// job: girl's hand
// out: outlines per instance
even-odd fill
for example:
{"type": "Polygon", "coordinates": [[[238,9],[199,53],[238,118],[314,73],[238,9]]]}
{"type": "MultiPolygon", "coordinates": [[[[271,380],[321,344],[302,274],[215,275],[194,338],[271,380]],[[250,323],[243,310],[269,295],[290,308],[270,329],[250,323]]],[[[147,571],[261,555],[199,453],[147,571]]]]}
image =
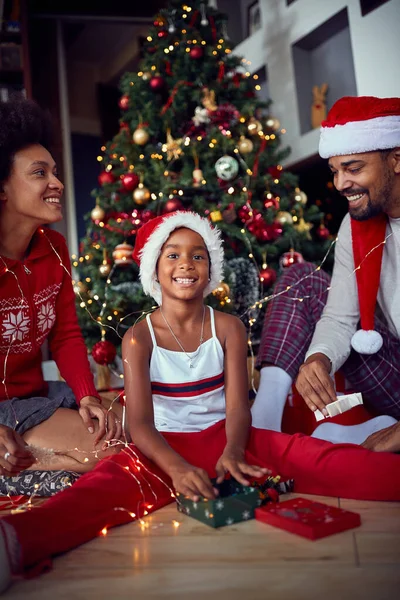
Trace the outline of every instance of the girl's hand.
{"type": "Polygon", "coordinates": [[[104,451],[108,446],[107,442],[120,439],[122,432],[122,425],[116,414],[112,411],[105,408],[96,397],[88,396],[81,399],[80,404],[79,413],[90,434],[95,432],[93,419],[97,419],[99,425],[96,437],[94,441],[95,446],[105,435],[105,442],[103,446],[104,451]]]}
{"type": "Polygon", "coordinates": [[[25,442],[21,436],[12,429],[4,425],[0,425],[0,475],[9,476],[15,475],[22,471],[27,469],[35,462],[35,458],[29,450],[25,442]]]}
{"type": "Polygon", "coordinates": [[[223,453],[217,463],[216,467],[217,479],[217,483],[221,483],[224,479],[227,472],[229,472],[237,481],[243,485],[248,486],[250,482],[245,477],[245,475],[249,475],[252,477],[259,478],[270,473],[268,469],[256,466],[257,465],[249,465],[244,458],[244,451],[234,450],[226,447],[223,453]]]}
{"type": "Polygon", "coordinates": [[[172,469],[169,473],[175,490],[188,497],[196,502],[202,497],[209,499],[214,499],[218,492],[214,489],[206,471],[200,468],[195,467],[187,463],[185,463],[172,469]]]}

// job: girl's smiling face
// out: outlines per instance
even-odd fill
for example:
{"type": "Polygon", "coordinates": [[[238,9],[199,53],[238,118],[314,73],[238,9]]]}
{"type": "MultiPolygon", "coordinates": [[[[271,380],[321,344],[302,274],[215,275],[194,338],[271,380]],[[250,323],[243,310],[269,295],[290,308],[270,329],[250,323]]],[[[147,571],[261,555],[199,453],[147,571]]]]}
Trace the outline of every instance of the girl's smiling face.
{"type": "Polygon", "coordinates": [[[191,229],[185,228],[180,228],[173,231],[163,246],[157,266],[157,274],[163,295],[188,300],[198,296],[203,297],[203,292],[209,281],[210,264],[208,252],[202,237],[191,229]]]}

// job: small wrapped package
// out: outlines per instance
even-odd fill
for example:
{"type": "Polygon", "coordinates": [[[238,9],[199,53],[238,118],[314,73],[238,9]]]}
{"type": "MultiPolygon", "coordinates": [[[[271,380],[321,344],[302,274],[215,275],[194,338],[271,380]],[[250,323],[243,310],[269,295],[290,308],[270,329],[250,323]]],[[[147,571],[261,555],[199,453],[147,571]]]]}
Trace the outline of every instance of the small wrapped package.
{"type": "Polygon", "coordinates": [[[196,502],[177,492],[176,496],[178,511],[190,516],[210,526],[215,528],[235,523],[254,518],[254,509],[261,504],[261,499],[257,488],[244,486],[232,478],[224,480],[221,484],[216,484],[215,480],[211,483],[218,489],[219,493],[218,497],[212,500],[202,498],[196,502]]]}

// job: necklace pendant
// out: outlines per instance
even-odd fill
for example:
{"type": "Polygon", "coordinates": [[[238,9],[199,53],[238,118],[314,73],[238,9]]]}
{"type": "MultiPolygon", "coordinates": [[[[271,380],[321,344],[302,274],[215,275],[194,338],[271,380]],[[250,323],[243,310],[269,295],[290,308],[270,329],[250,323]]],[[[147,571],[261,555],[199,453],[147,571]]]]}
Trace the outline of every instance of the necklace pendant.
{"type": "Polygon", "coordinates": [[[190,368],[194,368],[194,366],[192,362],[193,361],[189,361],[189,366],[190,368]]]}

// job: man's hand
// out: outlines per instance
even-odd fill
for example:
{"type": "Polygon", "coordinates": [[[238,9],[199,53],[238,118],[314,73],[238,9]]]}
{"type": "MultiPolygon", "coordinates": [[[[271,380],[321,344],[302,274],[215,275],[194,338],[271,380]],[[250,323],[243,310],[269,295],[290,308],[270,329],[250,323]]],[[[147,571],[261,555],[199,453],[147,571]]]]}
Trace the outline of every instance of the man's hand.
{"type": "Polygon", "coordinates": [[[217,483],[221,483],[224,479],[227,472],[228,472],[240,483],[246,486],[250,484],[247,478],[246,480],[246,475],[257,478],[259,478],[269,473],[268,469],[248,464],[245,459],[243,451],[234,450],[226,447],[223,453],[219,459],[216,466],[217,479],[217,483]]]}
{"type": "Polygon", "coordinates": [[[400,452],[400,422],[372,434],[366,439],[362,445],[365,448],[377,452],[400,452]]]}
{"type": "Polygon", "coordinates": [[[206,471],[200,468],[195,467],[187,463],[182,463],[182,464],[172,469],[168,472],[171,477],[174,489],[184,495],[189,497],[196,502],[202,497],[213,499],[216,497],[216,491],[213,487],[210,479],[206,471]]]}
{"type": "Polygon", "coordinates": [[[300,368],[298,377],[295,384],[298,391],[301,395],[309,408],[314,412],[317,408],[327,417],[327,412],[324,406],[337,400],[333,382],[329,374],[331,369],[330,359],[322,353],[317,353],[310,356],[300,368]]]}
{"type": "Polygon", "coordinates": [[[99,426],[96,437],[94,441],[95,446],[105,435],[105,442],[103,446],[104,451],[108,446],[107,442],[120,439],[122,432],[122,425],[116,414],[111,410],[107,410],[96,397],[88,396],[81,399],[80,404],[79,413],[85,425],[90,433],[95,433],[93,419],[98,419],[99,426]]]}
{"type": "Polygon", "coordinates": [[[29,468],[35,461],[34,457],[28,449],[26,444],[22,437],[12,429],[4,425],[0,425],[0,475],[11,476],[19,473],[19,472],[29,468]]]}

